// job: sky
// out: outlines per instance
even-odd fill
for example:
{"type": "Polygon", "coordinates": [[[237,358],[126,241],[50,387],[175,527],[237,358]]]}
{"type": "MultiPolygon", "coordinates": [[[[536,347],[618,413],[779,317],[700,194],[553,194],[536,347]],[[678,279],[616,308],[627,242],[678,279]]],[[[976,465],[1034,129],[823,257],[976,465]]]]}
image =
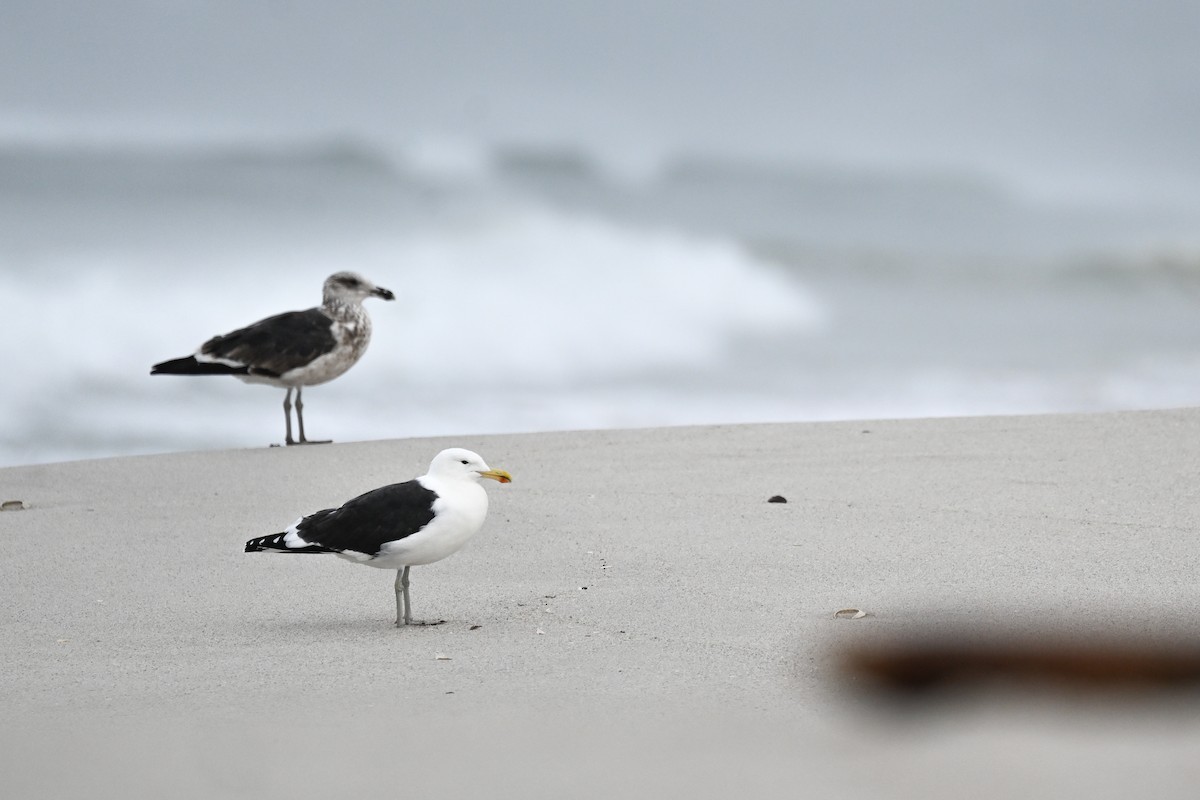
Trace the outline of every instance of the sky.
{"type": "Polygon", "coordinates": [[[169,132],[219,130],[351,135],[404,143],[423,139],[583,146],[632,171],[670,154],[699,153],[754,159],[876,167],[968,170],[999,177],[1042,199],[1200,205],[1200,4],[1193,2],[1109,2],[1102,0],[976,3],[911,0],[905,2],[635,1],[449,0],[441,2],[162,0],[109,0],[103,3],[8,0],[0,6],[0,135],[31,130],[169,132]]]}

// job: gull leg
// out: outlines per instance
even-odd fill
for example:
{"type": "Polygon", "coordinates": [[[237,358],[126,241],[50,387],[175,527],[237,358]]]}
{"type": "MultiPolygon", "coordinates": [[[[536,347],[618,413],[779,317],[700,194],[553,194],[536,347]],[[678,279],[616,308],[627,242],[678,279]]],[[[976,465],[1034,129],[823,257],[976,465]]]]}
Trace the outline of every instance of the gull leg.
{"type": "Polygon", "coordinates": [[[402,577],[402,585],[404,604],[405,609],[404,616],[404,625],[412,624],[411,609],[411,601],[409,591],[409,578],[410,566],[406,565],[403,570],[402,577]]]}
{"type": "Polygon", "coordinates": [[[435,622],[414,621],[411,616],[411,602],[409,592],[409,566],[405,566],[402,570],[398,570],[395,585],[397,605],[397,617],[395,625],[401,627],[409,625],[426,626],[442,625],[446,620],[439,620],[435,622]]]}
{"type": "MultiPolygon", "coordinates": [[[[295,444],[292,436],[291,417],[292,402],[291,404],[292,388],[289,387],[285,396],[283,407],[285,415],[285,422],[286,432],[285,445],[291,445],[295,444]]],[[[301,435],[303,439],[303,433],[301,435]]]]}
{"type": "Polygon", "coordinates": [[[332,440],[308,441],[305,435],[303,418],[302,413],[303,406],[302,399],[302,387],[297,387],[296,392],[296,405],[295,403],[299,432],[299,444],[317,444],[330,443],[332,440]]]}
{"type": "Polygon", "coordinates": [[[397,571],[397,575],[395,583],[395,587],[397,614],[395,625],[398,627],[409,624],[411,618],[410,616],[408,602],[408,571],[409,567],[407,565],[402,569],[397,571]]]}
{"type": "Polygon", "coordinates": [[[302,395],[302,387],[297,387],[296,396],[296,413],[299,431],[299,442],[302,444],[307,444],[307,440],[305,435],[302,411],[303,410],[302,395]]]}

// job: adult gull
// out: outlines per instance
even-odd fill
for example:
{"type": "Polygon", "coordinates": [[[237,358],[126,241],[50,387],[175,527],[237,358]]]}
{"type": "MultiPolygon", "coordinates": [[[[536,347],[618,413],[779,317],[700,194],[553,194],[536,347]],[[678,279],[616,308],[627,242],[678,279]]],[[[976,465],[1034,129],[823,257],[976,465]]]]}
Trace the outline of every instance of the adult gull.
{"type": "Polygon", "coordinates": [[[491,469],[478,454],[460,447],[443,450],[433,458],[427,473],[415,479],[378,488],[347,501],[338,508],[326,509],[300,518],[284,531],[246,541],[245,552],[308,554],[333,554],[353,562],[384,569],[395,569],[396,626],[438,624],[412,621],[409,588],[409,567],[436,562],[460,550],[480,529],[488,511],[488,496],[480,482],[483,477],[510,484],[512,475],[502,469],[491,469]]]}

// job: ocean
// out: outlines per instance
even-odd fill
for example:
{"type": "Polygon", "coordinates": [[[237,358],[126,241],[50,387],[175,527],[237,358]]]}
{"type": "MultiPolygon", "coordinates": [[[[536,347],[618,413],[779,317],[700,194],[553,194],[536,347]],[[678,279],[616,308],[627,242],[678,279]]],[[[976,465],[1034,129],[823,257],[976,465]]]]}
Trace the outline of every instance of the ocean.
{"type": "Polygon", "coordinates": [[[438,145],[406,148],[361,137],[71,138],[23,135],[0,140],[0,292],[5,300],[0,401],[0,466],[208,448],[258,447],[282,440],[282,391],[225,378],[150,377],[152,363],[192,352],[203,340],[274,313],[318,305],[322,280],[333,271],[352,269],[397,293],[396,303],[368,301],[375,335],[365,358],[344,377],[305,392],[307,433],[336,441],[421,436],[590,428],[1116,410],[1195,405],[1200,394],[1200,214],[1173,207],[1040,200],[985,174],[677,155],[632,172],[580,148],[438,145]]]}

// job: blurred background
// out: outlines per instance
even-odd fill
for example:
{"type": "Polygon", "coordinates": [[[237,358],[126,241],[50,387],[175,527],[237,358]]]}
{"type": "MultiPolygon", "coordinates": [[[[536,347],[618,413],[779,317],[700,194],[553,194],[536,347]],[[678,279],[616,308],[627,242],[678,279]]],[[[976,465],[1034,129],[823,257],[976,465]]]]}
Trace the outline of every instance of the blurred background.
{"type": "Polygon", "coordinates": [[[149,378],[149,366],[269,314],[317,305],[325,276],[349,268],[398,293],[397,303],[369,302],[376,338],[357,368],[305,396],[309,437],[337,440],[573,428],[1159,408],[1200,403],[1200,103],[1199,6],[1193,2],[782,2],[474,0],[423,3],[178,0],[111,0],[105,3],[8,0],[0,7],[0,354],[0,465],[184,449],[259,446],[281,439],[282,391],[221,378],[149,378]]]}

